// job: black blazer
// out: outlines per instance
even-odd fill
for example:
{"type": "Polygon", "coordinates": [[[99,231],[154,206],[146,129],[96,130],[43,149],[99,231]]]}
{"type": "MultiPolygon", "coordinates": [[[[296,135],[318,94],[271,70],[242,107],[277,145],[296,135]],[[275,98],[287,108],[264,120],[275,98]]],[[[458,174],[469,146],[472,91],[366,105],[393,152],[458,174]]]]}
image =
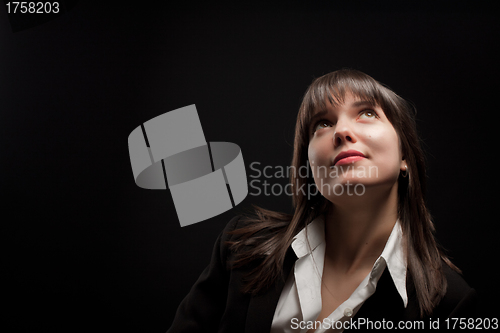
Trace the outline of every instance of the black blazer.
{"type": "MultiPolygon", "coordinates": [[[[285,281],[278,281],[263,294],[256,296],[241,293],[242,283],[242,278],[250,268],[231,269],[230,263],[233,258],[225,242],[231,239],[232,235],[228,235],[229,231],[235,230],[238,226],[239,216],[235,216],[228,224],[216,241],[209,266],[205,269],[188,294],[180,304],[168,333],[187,332],[197,332],[258,333],[269,332],[276,307],[285,281]]],[[[391,321],[395,326],[400,321],[414,321],[421,320],[427,329],[432,321],[441,317],[440,329],[446,328],[445,318],[455,317],[460,318],[474,318],[477,300],[477,295],[474,289],[468,286],[461,276],[443,263],[443,267],[448,283],[447,292],[431,316],[421,318],[414,288],[410,278],[407,282],[408,304],[406,309],[386,268],[377,285],[376,291],[362,306],[353,319],[365,318],[371,321],[391,321]]],[[[283,270],[285,278],[289,274],[297,257],[290,247],[285,258],[283,270]]],[[[454,322],[449,322],[450,327],[454,322]]]]}

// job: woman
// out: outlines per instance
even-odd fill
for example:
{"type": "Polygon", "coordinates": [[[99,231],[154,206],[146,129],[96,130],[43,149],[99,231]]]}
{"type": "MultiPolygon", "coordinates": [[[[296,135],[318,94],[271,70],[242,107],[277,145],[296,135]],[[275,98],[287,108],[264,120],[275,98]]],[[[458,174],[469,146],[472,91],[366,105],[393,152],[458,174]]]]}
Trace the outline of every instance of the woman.
{"type": "Polygon", "coordinates": [[[234,217],[216,242],[211,262],[179,307],[170,332],[321,332],[325,330],[403,328],[439,328],[445,328],[445,322],[431,321],[436,318],[473,317],[477,295],[459,275],[459,271],[439,249],[433,235],[434,227],[424,201],[425,179],[424,157],[418,139],[412,108],[398,95],[369,76],[358,71],[344,69],[326,75],[315,80],[307,90],[297,117],[291,178],[294,211],[292,215],[274,212],[256,207],[254,215],[234,217]],[[306,166],[313,172],[297,172],[306,166]],[[314,183],[319,191],[309,191],[314,183]]]}

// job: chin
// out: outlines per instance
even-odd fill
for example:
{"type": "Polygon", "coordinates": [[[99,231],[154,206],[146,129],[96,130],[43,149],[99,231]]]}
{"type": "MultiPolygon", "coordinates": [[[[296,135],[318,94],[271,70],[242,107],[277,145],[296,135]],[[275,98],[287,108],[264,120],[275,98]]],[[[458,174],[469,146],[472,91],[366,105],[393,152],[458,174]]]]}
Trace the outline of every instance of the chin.
{"type": "Polygon", "coordinates": [[[369,181],[367,184],[366,179],[361,179],[357,177],[343,177],[330,180],[324,181],[321,187],[321,192],[324,197],[335,199],[333,198],[344,196],[352,196],[356,195],[359,196],[364,195],[367,186],[370,186],[369,181]]]}
{"type": "Polygon", "coordinates": [[[321,179],[320,181],[322,185],[321,187],[318,186],[321,190],[322,195],[327,198],[332,198],[330,201],[334,202],[335,198],[344,197],[362,196],[370,193],[374,190],[376,191],[380,190],[385,191],[397,185],[397,178],[391,177],[384,178],[374,177],[369,178],[345,175],[345,176],[332,179],[321,179]]]}

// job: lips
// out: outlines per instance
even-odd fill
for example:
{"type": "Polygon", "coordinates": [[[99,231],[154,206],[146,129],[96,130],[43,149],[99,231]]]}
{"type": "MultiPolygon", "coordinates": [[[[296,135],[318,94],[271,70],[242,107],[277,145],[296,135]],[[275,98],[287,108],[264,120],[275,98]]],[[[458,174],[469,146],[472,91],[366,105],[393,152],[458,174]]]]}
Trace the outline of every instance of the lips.
{"type": "Polygon", "coordinates": [[[333,162],[333,165],[335,166],[352,163],[367,157],[364,154],[358,151],[354,150],[346,150],[348,151],[341,152],[336,156],[333,162]]]}

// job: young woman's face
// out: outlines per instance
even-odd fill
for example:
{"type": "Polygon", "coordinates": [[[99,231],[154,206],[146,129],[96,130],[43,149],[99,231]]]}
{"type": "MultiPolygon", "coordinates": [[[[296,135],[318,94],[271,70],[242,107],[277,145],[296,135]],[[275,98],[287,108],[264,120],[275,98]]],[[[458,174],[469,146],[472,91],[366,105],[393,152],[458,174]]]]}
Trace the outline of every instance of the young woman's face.
{"type": "Polygon", "coordinates": [[[342,104],[334,108],[329,102],[325,113],[317,113],[313,116],[309,130],[310,139],[308,150],[308,157],[316,185],[323,196],[332,201],[337,197],[343,195],[363,195],[365,190],[377,187],[391,187],[396,184],[400,171],[405,170],[406,164],[402,157],[398,135],[381,108],[347,93],[342,104]]]}

